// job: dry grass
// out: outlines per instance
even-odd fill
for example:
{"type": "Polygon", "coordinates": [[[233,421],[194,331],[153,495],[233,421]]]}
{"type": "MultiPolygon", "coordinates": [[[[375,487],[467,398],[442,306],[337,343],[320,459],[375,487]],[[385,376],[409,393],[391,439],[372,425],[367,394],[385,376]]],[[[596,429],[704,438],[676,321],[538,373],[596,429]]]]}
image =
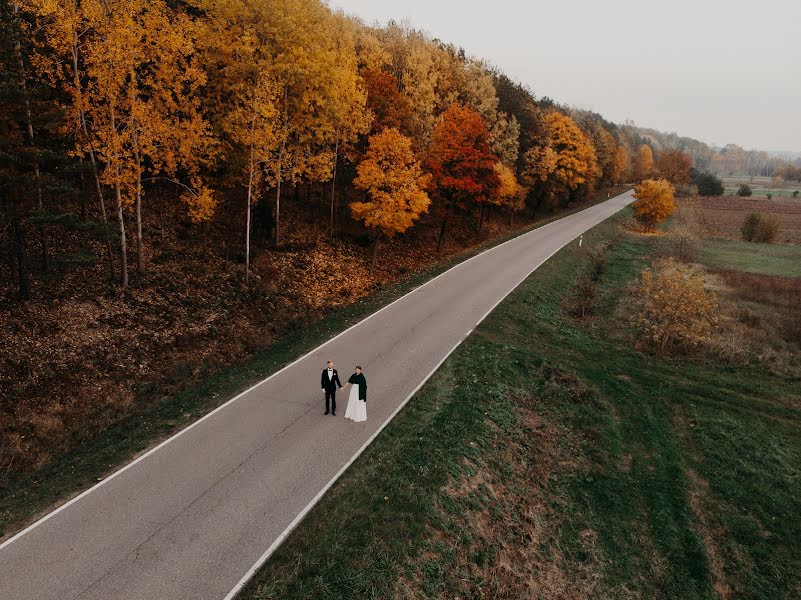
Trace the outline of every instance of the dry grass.
{"type": "Polygon", "coordinates": [[[789,198],[773,199],[757,199],[725,196],[721,197],[698,199],[678,199],[679,213],[694,214],[704,236],[738,240],[742,239],[741,228],[744,220],[751,212],[769,213],[777,216],[780,224],[779,232],[775,242],[780,243],[801,243],[801,200],[789,198]]]}

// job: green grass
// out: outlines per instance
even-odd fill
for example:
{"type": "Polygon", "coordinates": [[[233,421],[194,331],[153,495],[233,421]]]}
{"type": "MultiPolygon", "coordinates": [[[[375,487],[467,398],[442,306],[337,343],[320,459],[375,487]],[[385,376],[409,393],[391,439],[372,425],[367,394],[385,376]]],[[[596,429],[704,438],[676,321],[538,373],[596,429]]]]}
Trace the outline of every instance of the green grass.
{"type": "MultiPolygon", "coordinates": [[[[447,258],[437,265],[413,274],[402,280],[383,286],[370,296],[350,306],[330,311],[326,318],[291,331],[284,338],[254,354],[245,361],[223,369],[206,368],[198,381],[184,373],[176,372],[172,384],[181,390],[168,395],[151,386],[142,386],[135,391],[139,402],[144,408],[100,433],[94,438],[68,454],[56,456],[36,472],[12,477],[0,490],[0,538],[9,535],[59,503],[89,487],[139,454],[193,422],[226,401],[387,304],[456,264],[508,239],[606,199],[605,190],[587,204],[548,217],[504,237],[487,241],[461,254],[447,258]]],[[[622,193],[622,188],[612,193],[622,193]]]]}
{"type": "Polygon", "coordinates": [[[612,315],[627,283],[649,262],[655,240],[620,234],[613,220],[586,234],[584,249],[572,244],[540,268],[482,323],[321,501],[247,587],[242,598],[383,598],[580,597],[713,598],[726,587],[738,598],[795,598],[801,588],[801,418],[800,382],[759,371],[683,361],[660,361],[633,350],[612,315]],[[597,283],[599,301],[595,321],[579,324],[565,317],[565,304],[579,276],[591,268],[593,252],[609,239],[606,270],[597,283]],[[532,412],[545,422],[541,435],[525,423],[532,412]]]}
{"type": "Polygon", "coordinates": [[[740,242],[723,239],[710,239],[705,241],[701,254],[701,260],[704,264],[714,268],[738,270],[752,273],[792,277],[801,277],[801,245],[780,245],[740,242]]]}

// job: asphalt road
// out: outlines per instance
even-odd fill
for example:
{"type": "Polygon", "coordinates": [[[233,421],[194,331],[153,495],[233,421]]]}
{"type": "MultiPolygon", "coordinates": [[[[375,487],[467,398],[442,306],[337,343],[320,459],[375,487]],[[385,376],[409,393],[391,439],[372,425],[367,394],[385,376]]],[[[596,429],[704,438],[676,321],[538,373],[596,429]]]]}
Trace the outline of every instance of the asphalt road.
{"type": "Polygon", "coordinates": [[[202,599],[223,600],[299,518],[487,313],[552,254],[632,201],[628,193],[529,232],[466,261],[385,308],[234,399],[61,509],[0,546],[0,600],[99,599],[103,600],[202,599]],[[340,393],[337,417],[323,416],[323,399],[318,380],[328,357],[333,358],[344,382],[355,364],[361,364],[369,383],[368,421],[357,425],[343,418],[347,395],[340,393]]]}

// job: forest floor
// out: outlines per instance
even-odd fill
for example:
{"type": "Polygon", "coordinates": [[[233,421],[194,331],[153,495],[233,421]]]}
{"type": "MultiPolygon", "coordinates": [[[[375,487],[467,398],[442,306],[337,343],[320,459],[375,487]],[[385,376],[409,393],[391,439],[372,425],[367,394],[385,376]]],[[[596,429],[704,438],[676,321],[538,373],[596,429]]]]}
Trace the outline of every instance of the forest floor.
{"type": "MultiPolygon", "coordinates": [[[[56,270],[43,280],[34,280],[33,300],[22,304],[7,300],[1,303],[0,337],[5,341],[0,356],[0,537],[9,534],[65,498],[80,491],[135,456],[369,314],[451,266],[492,245],[572,211],[510,225],[506,216],[494,216],[479,237],[469,221],[455,221],[442,257],[435,254],[436,222],[423,223],[410,235],[382,244],[378,266],[372,273],[366,268],[371,250],[359,230],[342,230],[340,240],[331,241],[322,229],[311,239],[299,235],[318,219],[310,214],[292,215],[290,207],[285,241],[279,250],[258,244],[250,288],[242,287],[242,266],[228,252],[212,250],[224,246],[213,232],[199,232],[183,226],[159,227],[172,218],[155,214],[145,231],[159,232],[147,245],[145,274],[135,275],[129,296],[122,300],[109,283],[102,263],[56,270]]],[[[67,255],[81,250],[67,232],[53,241],[53,252],[67,255]]],[[[600,201],[623,190],[602,190],[592,201],[600,201]]]]}
{"type": "Polygon", "coordinates": [[[801,322],[793,305],[801,295],[801,280],[707,265],[702,251],[696,265],[716,292],[727,324],[716,347],[663,360],[638,350],[628,316],[627,288],[640,272],[664,254],[665,234],[644,236],[628,227],[625,214],[600,225],[584,236],[585,246],[567,246],[534,273],[480,325],[308,515],[240,595],[247,599],[468,598],[722,598],[791,599],[801,595],[801,464],[801,322]],[[591,310],[581,319],[573,317],[581,280],[593,278],[591,310]],[[739,332],[737,352],[727,353],[733,332],[739,332]]]}

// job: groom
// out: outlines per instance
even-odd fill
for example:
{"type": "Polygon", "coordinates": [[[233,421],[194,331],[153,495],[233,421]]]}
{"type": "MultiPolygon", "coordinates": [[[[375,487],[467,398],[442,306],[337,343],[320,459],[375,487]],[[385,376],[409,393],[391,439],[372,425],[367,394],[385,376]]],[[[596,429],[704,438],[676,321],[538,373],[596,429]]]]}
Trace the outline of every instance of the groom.
{"type": "Polygon", "coordinates": [[[329,360],[327,363],[327,369],[323,370],[321,377],[321,386],[322,390],[325,394],[325,415],[329,415],[329,398],[332,416],[336,416],[336,393],[337,387],[342,388],[337,372],[333,367],[333,361],[329,360]]]}

